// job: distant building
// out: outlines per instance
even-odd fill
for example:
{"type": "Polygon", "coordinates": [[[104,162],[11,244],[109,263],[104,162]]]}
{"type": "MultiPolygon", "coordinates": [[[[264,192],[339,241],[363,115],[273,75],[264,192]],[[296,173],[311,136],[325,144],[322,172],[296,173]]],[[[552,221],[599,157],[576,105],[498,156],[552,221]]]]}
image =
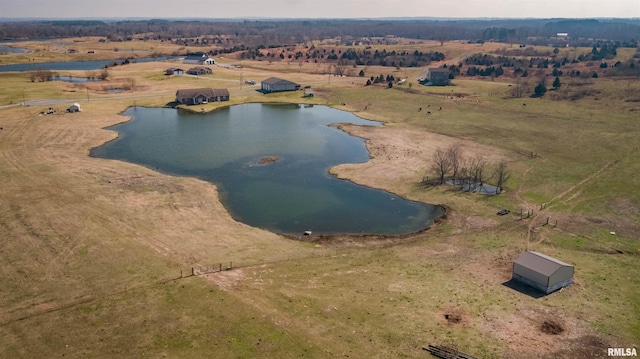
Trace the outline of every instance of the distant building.
{"type": "Polygon", "coordinates": [[[74,103],[68,108],[67,108],[66,112],[72,113],[76,112],[80,112],[81,111],[80,104],[76,103],[74,103]]]}
{"type": "Polygon", "coordinates": [[[212,72],[211,68],[207,67],[197,66],[199,67],[194,67],[189,69],[187,72],[188,74],[193,75],[201,75],[212,74],[212,72]]]}
{"type": "Polygon", "coordinates": [[[427,85],[438,86],[444,86],[448,85],[450,81],[449,78],[450,70],[447,68],[429,68],[427,74],[427,85]]]}
{"type": "Polygon", "coordinates": [[[165,70],[165,74],[168,75],[179,75],[184,74],[184,70],[180,68],[176,68],[172,67],[165,70]]]}
{"type": "Polygon", "coordinates": [[[215,60],[213,58],[209,57],[204,54],[191,54],[186,56],[183,60],[184,65],[185,64],[192,64],[201,65],[206,64],[211,65],[215,64],[215,60]]]}
{"type": "Polygon", "coordinates": [[[275,92],[290,91],[294,91],[300,89],[301,85],[290,81],[274,77],[261,81],[261,87],[262,91],[267,92],[275,92]]]}
{"type": "Polygon", "coordinates": [[[210,102],[228,101],[230,98],[230,92],[226,89],[198,88],[194,89],[184,89],[176,91],[176,102],[182,104],[191,105],[202,104],[210,102]]]}
{"type": "Polygon", "coordinates": [[[548,294],[562,288],[567,286],[573,282],[574,267],[566,263],[540,253],[528,251],[523,254],[514,262],[512,279],[521,282],[542,292],[548,294]]]}

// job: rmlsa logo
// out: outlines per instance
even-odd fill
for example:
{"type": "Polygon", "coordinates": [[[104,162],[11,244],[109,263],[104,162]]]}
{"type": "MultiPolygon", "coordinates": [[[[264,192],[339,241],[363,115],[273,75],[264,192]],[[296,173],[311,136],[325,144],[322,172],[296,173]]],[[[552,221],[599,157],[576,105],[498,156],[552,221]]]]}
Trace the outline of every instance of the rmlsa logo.
{"type": "Polygon", "coordinates": [[[621,357],[631,357],[631,356],[635,357],[637,356],[637,352],[636,348],[608,348],[608,356],[621,357]]]}

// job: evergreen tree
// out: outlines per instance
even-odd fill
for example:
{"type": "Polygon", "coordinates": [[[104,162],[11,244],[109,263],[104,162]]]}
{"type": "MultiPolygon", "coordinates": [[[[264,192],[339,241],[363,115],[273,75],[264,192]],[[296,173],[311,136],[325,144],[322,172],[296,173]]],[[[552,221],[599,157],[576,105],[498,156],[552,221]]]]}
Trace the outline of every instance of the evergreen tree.
{"type": "Polygon", "coordinates": [[[554,81],[552,85],[555,89],[559,88],[561,85],[561,84],[560,80],[558,76],[556,76],[554,81]]]}
{"type": "Polygon", "coordinates": [[[544,83],[542,82],[541,82],[535,87],[534,91],[537,96],[541,96],[545,94],[547,91],[547,89],[544,83]]]}

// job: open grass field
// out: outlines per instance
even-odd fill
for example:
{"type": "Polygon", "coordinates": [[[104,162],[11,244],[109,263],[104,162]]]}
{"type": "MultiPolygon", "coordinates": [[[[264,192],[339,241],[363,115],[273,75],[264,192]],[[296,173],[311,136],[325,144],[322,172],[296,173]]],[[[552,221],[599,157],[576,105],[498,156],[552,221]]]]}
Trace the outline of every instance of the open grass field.
{"type": "MultiPolygon", "coordinates": [[[[329,77],[307,65],[242,61],[242,68],[214,67],[214,74],[199,78],[163,75],[164,69],[177,63],[139,63],[111,68],[108,82],[76,85],[62,82],[30,82],[28,74],[0,72],[0,357],[129,358],[133,357],[348,358],[430,357],[421,347],[432,344],[454,347],[479,358],[604,358],[608,347],[637,347],[640,336],[639,259],[640,253],[640,129],[638,121],[640,80],[607,78],[569,81],[541,98],[511,97],[512,80],[455,79],[454,86],[440,88],[419,86],[365,87],[363,77],[329,77]],[[364,238],[340,236],[297,241],[233,221],[219,202],[215,185],[192,178],[168,176],[134,164],[88,157],[90,149],[116,137],[104,127],[127,120],[118,114],[130,106],[163,106],[174,100],[176,89],[195,87],[230,88],[232,102],[194,106],[195,112],[244,102],[287,102],[323,104],[386,123],[381,129],[341,125],[344,130],[365,139],[372,159],[364,164],[343,164],[330,170],[337,176],[416,200],[445,205],[449,211],[443,220],[425,232],[399,238],[364,238]],[[490,163],[506,162],[511,176],[502,195],[490,197],[423,185],[434,150],[458,143],[466,155],[482,154],[490,163]],[[509,288],[513,260],[526,250],[540,251],[576,266],[575,283],[561,291],[540,298],[509,288]],[[312,87],[314,98],[302,98],[301,92],[261,95],[240,79],[262,80],[277,75],[312,87]],[[119,94],[108,94],[103,89],[128,83],[135,86],[119,94]],[[17,103],[46,99],[65,101],[61,103],[21,106],[17,103]],[[72,102],[80,102],[83,112],[71,114],[62,111],[72,102]],[[204,269],[220,266],[232,269],[203,275],[204,269]],[[561,333],[547,334],[545,322],[561,328],[561,333]],[[520,219],[520,208],[534,211],[530,218],[520,219]],[[504,217],[494,215],[502,207],[512,211],[504,217]],[[57,114],[38,116],[50,106],[57,114]]],[[[456,57],[477,51],[478,44],[444,43],[444,52],[456,57]]],[[[394,73],[395,68],[373,68],[371,73],[394,73]]],[[[408,79],[420,76],[421,69],[408,69],[408,79]]],[[[235,58],[222,58],[221,64],[238,64],[235,58]]],[[[495,49],[509,45],[484,44],[495,49]]]]}

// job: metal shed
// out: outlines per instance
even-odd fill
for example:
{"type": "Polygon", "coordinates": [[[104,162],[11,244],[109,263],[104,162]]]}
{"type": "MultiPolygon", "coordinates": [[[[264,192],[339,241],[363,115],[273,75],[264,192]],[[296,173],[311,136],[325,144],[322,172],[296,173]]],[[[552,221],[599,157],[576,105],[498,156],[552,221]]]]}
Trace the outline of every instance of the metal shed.
{"type": "Polygon", "coordinates": [[[521,282],[541,291],[548,294],[567,286],[573,282],[574,267],[568,264],[556,259],[537,252],[528,251],[521,255],[513,264],[513,273],[512,278],[517,281],[521,282]]]}
{"type": "Polygon", "coordinates": [[[295,91],[299,89],[301,85],[290,81],[274,77],[261,81],[261,89],[265,92],[272,92],[291,91],[295,91]]]}

